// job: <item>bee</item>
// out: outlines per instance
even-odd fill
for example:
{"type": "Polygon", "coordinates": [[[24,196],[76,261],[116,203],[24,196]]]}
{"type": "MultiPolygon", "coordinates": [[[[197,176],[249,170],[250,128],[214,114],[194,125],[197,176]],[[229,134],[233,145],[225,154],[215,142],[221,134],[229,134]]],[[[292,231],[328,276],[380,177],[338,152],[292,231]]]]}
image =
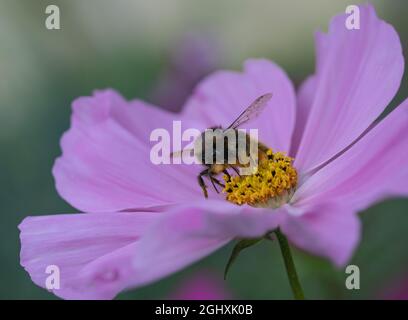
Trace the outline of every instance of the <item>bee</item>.
{"type": "Polygon", "coordinates": [[[267,158],[266,154],[268,147],[258,141],[254,141],[252,137],[247,133],[243,134],[238,132],[239,127],[260,115],[271,98],[271,92],[260,96],[251,103],[228,127],[224,129],[220,126],[215,126],[207,129],[200,134],[195,140],[192,149],[187,149],[177,152],[172,153],[171,156],[180,155],[187,151],[194,151],[194,155],[197,159],[206,168],[201,171],[197,177],[198,183],[202,190],[205,198],[208,198],[207,186],[204,181],[204,177],[208,178],[217,193],[220,193],[216,186],[226,187],[215,177],[223,172],[227,177],[231,177],[227,169],[233,169],[238,175],[240,174],[238,168],[243,167],[248,167],[250,163],[242,163],[241,159],[250,157],[250,145],[257,145],[257,153],[258,161],[262,161],[267,158]],[[224,150],[217,150],[216,146],[221,142],[224,150]],[[207,133],[211,132],[210,138],[206,137],[207,133]]]}

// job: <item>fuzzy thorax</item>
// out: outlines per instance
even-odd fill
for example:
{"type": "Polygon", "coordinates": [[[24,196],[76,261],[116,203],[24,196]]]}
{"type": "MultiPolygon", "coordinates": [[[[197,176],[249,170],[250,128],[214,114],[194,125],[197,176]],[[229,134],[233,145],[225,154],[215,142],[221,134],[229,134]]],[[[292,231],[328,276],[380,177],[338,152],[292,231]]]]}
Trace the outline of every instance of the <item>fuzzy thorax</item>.
{"type": "Polygon", "coordinates": [[[222,191],[226,193],[226,199],[231,202],[240,205],[246,204],[258,207],[278,207],[288,202],[292,195],[297,183],[297,171],[292,165],[293,159],[280,152],[275,153],[270,149],[266,152],[267,159],[259,163],[256,173],[252,175],[227,177],[229,176],[224,175],[225,187],[222,191]]]}

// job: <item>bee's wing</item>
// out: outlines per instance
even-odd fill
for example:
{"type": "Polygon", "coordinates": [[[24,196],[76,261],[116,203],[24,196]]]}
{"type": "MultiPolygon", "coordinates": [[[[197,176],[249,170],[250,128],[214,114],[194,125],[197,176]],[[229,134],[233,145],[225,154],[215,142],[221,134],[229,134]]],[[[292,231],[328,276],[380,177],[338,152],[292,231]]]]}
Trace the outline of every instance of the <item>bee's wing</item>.
{"type": "Polygon", "coordinates": [[[271,98],[272,97],[272,93],[267,93],[259,97],[238,116],[238,118],[226,129],[235,129],[242,125],[243,124],[257,117],[263,110],[267,103],[271,98]]]}

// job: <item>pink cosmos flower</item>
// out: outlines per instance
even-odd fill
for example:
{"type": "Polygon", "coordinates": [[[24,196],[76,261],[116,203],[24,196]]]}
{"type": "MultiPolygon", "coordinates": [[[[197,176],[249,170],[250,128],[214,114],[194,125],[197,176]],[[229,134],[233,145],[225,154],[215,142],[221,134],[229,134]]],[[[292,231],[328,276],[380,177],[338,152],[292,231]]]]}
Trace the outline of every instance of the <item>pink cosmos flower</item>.
{"type": "Polygon", "coordinates": [[[395,279],[389,283],[382,290],[377,296],[376,298],[378,299],[393,300],[408,300],[408,278],[406,274],[402,275],[400,275],[395,279]]]}
{"type": "Polygon", "coordinates": [[[139,100],[127,102],[113,90],[98,91],[91,97],[80,98],[74,102],[70,129],[64,134],[61,144],[63,152],[53,169],[57,189],[61,196],[84,214],[69,214],[26,218],[21,224],[21,263],[37,285],[44,287],[48,274],[44,272],[49,264],[60,268],[60,288],[52,291],[60,297],[82,299],[110,299],[122,290],[148,284],[177,271],[211,253],[236,238],[261,237],[278,226],[294,246],[328,258],[338,266],[343,266],[350,258],[359,240],[360,226],[358,212],[387,197],[406,196],[408,189],[408,100],[404,102],[381,122],[375,121],[397,92],[403,74],[404,62],[399,38],[392,26],[378,19],[371,5],[360,6],[360,30],[348,30],[345,26],[346,15],[342,14],[332,18],[328,34],[316,33],[317,64],[315,73],[306,80],[296,95],[292,83],[278,66],[268,60],[247,60],[242,73],[225,71],[215,73],[198,85],[180,114],[165,112],[139,100]],[[255,98],[267,92],[273,92],[273,98],[261,117],[251,124],[251,128],[258,128],[260,140],[275,150],[289,153],[295,159],[293,163],[299,178],[293,196],[278,208],[256,208],[248,205],[238,206],[225,200],[225,194],[218,195],[209,189],[209,200],[204,199],[196,177],[201,168],[194,165],[153,165],[149,158],[150,147],[149,136],[154,128],[171,128],[173,120],[181,120],[184,128],[202,129],[218,124],[227,125],[255,98]]]}
{"type": "Polygon", "coordinates": [[[197,83],[211,72],[215,70],[221,59],[222,54],[217,41],[209,35],[205,34],[189,32],[175,45],[169,56],[169,66],[161,73],[158,83],[152,91],[151,98],[156,104],[170,111],[178,112],[186,100],[197,83]]]}
{"type": "Polygon", "coordinates": [[[393,287],[394,291],[390,291],[385,297],[383,296],[382,295],[381,299],[390,300],[408,300],[408,286],[406,280],[404,284],[394,288],[393,287]]]}
{"type": "Polygon", "coordinates": [[[223,280],[221,276],[217,276],[211,272],[207,271],[202,271],[199,273],[195,274],[181,282],[177,289],[170,297],[171,300],[220,300],[231,299],[231,295],[225,287],[223,280]]]}

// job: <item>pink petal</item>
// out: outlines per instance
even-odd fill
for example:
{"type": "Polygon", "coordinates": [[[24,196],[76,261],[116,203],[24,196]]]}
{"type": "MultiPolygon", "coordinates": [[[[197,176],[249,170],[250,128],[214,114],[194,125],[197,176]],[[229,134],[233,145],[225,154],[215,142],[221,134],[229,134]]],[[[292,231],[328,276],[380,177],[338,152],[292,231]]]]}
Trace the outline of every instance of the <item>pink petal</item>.
{"type": "Polygon", "coordinates": [[[53,171],[57,189],[61,196],[72,205],[80,210],[93,212],[104,211],[117,211],[130,208],[143,207],[159,204],[182,201],[202,197],[202,191],[196,184],[196,176],[200,170],[197,166],[175,165],[154,165],[150,159],[150,147],[147,143],[151,130],[158,128],[168,128],[175,117],[138,102],[127,103],[115,92],[109,90],[95,93],[94,97],[80,98],[74,102],[71,126],[70,130],[64,134],[61,143],[63,153],[61,157],[57,159],[53,171]]]}
{"type": "Polygon", "coordinates": [[[231,295],[225,286],[226,284],[221,274],[214,274],[211,272],[203,270],[198,273],[182,281],[181,283],[169,298],[172,300],[220,300],[231,299],[231,295]]]}
{"type": "Polygon", "coordinates": [[[397,92],[403,74],[404,64],[400,40],[393,27],[377,18],[375,11],[371,5],[361,5],[360,10],[360,30],[348,30],[345,26],[345,22],[348,15],[342,14],[333,18],[331,22],[328,35],[324,36],[318,34],[317,43],[318,58],[316,74],[316,90],[313,101],[296,157],[295,165],[302,172],[308,171],[322,164],[340,152],[360,136],[381,113],[397,92]]]}
{"type": "Polygon", "coordinates": [[[309,115],[311,111],[312,106],[316,88],[316,76],[309,76],[300,86],[297,98],[296,123],[292,139],[291,151],[290,154],[295,156],[299,147],[309,115]]]}
{"type": "Polygon", "coordinates": [[[230,125],[246,107],[261,95],[270,92],[274,95],[262,115],[242,128],[259,128],[259,139],[276,150],[288,152],[295,119],[295,96],[293,86],[283,70],[271,62],[260,59],[246,61],[243,73],[227,71],[217,72],[205,79],[197,88],[185,107],[184,116],[204,121],[202,129],[216,125],[226,127],[230,125]]]}
{"type": "Polygon", "coordinates": [[[193,206],[187,206],[162,217],[136,245],[136,254],[134,260],[134,266],[141,276],[136,285],[146,284],[175,272],[199,259],[225,244],[234,238],[250,238],[263,236],[267,232],[275,229],[283,218],[283,210],[274,211],[235,206],[226,202],[208,200],[199,202],[193,206]]]}
{"type": "Polygon", "coordinates": [[[30,275],[34,283],[42,287],[46,286],[46,278],[50,275],[45,272],[48,265],[56,265],[60,271],[60,289],[54,289],[53,293],[63,298],[70,299],[107,299],[112,298],[120,291],[126,287],[126,279],[132,271],[131,262],[133,251],[129,250],[145,232],[148,225],[158,218],[160,214],[148,212],[150,213],[113,213],[91,214],[75,214],[34,217],[28,217],[19,225],[21,244],[21,263],[30,275]],[[83,270],[85,266],[90,265],[102,257],[108,259],[119,268],[113,271],[109,270],[105,273],[101,269],[100,276],[93,281],[94,289],[90,283],[84,288],[85,281],[81,278],[84,274],[83,270]],[[111,277],[116,279],[114,286],[104,287],[99,283],[112,283],[111,277]]]}
{"type": "Polygon", "coordinates": [[[148,147],[150,147],[149,138],[151,131],[157,128],[163,128],[171,130],[173,120],[180,120],[180,116],[176,113],[169,112],[139,100],[126,101],[119,93],[112,89],[107,89],[103,90],[96,90],[92,96],[77,98],[72,104],[72,108],[71,127],[78,129],[100,124],[112,120],[116,122],[124,129],[133,135],[137,139],[148,147]]]}
{"type": "MultiPolygon", "coordinates": [[[[298,91],[297,96],[296,123],[292,140],[291,151],[290,155],[296,155],[304,132],[307,121],[311,111],[316,94],[317,82],[318,82],[317,75],[315,74],[308,77],[301,85],[298,91]]],[[[326,49],[328,41],[326,40],[327,36],[326,34],[320,32],[316,32],[315,35],[316,57],[316,73],[318,74],[322,72],[326,55],[326,49]]]]}
{"type": "Polygon", "coordinates": [[[382,290],[383,291],[378,294],[377,298],[383,300],[408,300],[408,279],[405,273],[404,275],[400,275],[390,283],[386,283],[387,287],[382,290]]]}
{"type": "Polygon", "coordinates": [[[258,237],[277,227],[283,216],[281,210],[273,213],[268,210],[256,210],[252,208],[240,207],[224,202],[208,200],[198,202],[192,206],[165,206],[152,210],[166,213],[152,212],[144,213],[140,212],[84,214],[62,215],[26,218],[20,225],[21,235],[21,262],[37,285],[44,287],[48,276],[45,272],[47,265],[55,265],[60,268],[61,284],[60,289],[53,290],[54,294],[67,299],[110,299],[123,290],[140,286],[156,281],[175,272],[208,255],[236,237],[258,237]]]}
{"type": "Polygon", "coordinates": [[[317,255],[329,258],[334,263],[340,267],[347,263],[359,241],[360,235],[360,223],[358,218],[354,212],[345,206],[341,206],[325,203],[320,203],[309,208],[301,207],[302,213],[299,215],[287,215],[285,220],[281,225],[281,229],[291,242],[300,248],[317,255]]]}
{"type": "Polygon", "coordinates": [[[362,210],[379,201],[391,196],[408,196],[408,190],[408,100],[405,100],[399,107],[372,129],[347,151],[309,178],[297,191],[291,201],[299,205],[303,205],[324,199],[344,204],[357,210],[362,210]]]}

